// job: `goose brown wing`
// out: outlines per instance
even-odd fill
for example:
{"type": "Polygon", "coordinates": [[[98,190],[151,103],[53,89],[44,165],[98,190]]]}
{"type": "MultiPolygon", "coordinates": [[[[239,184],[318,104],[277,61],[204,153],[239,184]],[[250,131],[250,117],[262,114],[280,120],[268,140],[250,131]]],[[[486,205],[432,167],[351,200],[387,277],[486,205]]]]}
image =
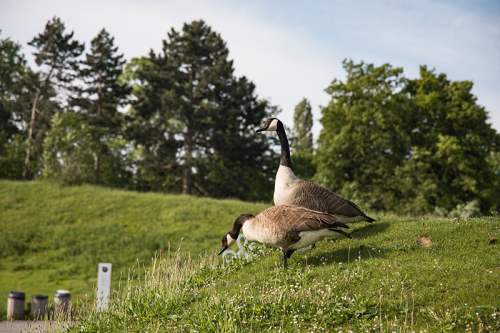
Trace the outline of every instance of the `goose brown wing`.
{"type": "Polygon", "coordinates": [[[349,217],[362,216],[370,219],[356,204],[321,186],[310,182],[298,179],[293,183],[297,183],[295,188],[294,203],[295,204],[307,207],[311,209],[332,214],[344,215],[349,217]]]}
{"type": "Polygon", "coordinates": [[[274,206],[266,209],[257,215],[256,218],[261,222],[267,221],[277,226],[282,226],[282,229],[292,230],[295,232],[310,231],[323,229],[350,228],[343,223],[338,221],[334,216],[325,213],[317,212],[301,206],[282,205],[280,206],[274,206]]]}

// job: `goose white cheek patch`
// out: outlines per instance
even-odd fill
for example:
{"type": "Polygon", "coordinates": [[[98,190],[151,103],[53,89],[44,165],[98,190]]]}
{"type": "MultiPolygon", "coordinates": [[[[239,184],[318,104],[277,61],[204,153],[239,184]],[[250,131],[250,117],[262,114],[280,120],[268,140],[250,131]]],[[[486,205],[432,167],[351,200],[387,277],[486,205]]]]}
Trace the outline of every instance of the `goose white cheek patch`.
{"type": "Polygon", "coordinates": [[[236,241],[237,240],[233,239],[228,233],[227,238],[228,248],[232,246],[236,241]]]}
{"type": "Polygon", "coordinates": [[[269,126],[266,131],[276,131],[277,129],[278,120],[276,119],[274,119],[269,126]]]}

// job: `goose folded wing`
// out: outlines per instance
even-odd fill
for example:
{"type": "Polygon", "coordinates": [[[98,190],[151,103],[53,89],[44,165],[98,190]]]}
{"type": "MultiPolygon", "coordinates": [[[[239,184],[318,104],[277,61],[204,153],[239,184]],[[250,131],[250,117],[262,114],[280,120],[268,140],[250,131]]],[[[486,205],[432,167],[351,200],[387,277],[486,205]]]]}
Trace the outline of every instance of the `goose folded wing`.
{"type": "Polygon", "coordinates": [[[320,211],[327,212],[331,214],[343,215],[348,217],[361,216],[367,217],[365,213],[354,203],[323,187],[314,183],[309,182],[302,180],[297,180],[297,189],[295,199],[298,205],[305,205],[313,207],[313,209],[320,211]]]}
{"type": "Polygon", "coordinates": [[[315,211],[303,207],[297,206],[291,206],[290,212],[294,214],[288,214],[289,219],[289,223],[294,230],[298,232],[304,231],[308,231],[324,229],[346,228],[348,229],[349,227],[343,223],[338,221],[336,217],[328,214],[315,211]]]}

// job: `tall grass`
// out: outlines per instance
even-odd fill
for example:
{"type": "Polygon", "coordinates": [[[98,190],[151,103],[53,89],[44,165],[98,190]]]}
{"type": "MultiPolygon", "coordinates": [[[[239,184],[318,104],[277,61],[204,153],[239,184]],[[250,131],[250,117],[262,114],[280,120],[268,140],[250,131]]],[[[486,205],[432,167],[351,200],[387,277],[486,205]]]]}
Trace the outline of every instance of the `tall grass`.
{"type": "MultiPolygon", "coordinates": [[[[277,258],[276,251],[264,248],[259,250],[253,258],[236,260],[229,264],[222,264],[214,254],[203,254],[193,260],[188,256],[183,259],[180,252],[155,256],[149,268],[138,265],[132,268],[122,288],[114,293],[107,311],[98,312],[95,306],[82,306],[70,331],[80,332],[277,332],[322,331],[403,332],[421,331],[425,332],[450,331],[496,332],[500,329],[499,310],[492,306],[479,306],[473,307],[450,305],[448,309],[442,309],[432,304],[423,307],[415,305],[416,294],[420,292],[407,278],[399,274],[393,274],[381,282],[378,292],[354,293],[349,290],[352,285],[373,283],[361,257],[354,254],[347,263],[336,263],[331,276],[323,276],[316,267],[305,259],[284,272],[276,262],[270,270],[263,262],[277,258]],[[248,283],[241,281],[238,276],[249,273],[254,275],[248,283]]],[[[333,259],[331,255],[319,258],[321,265],[333,259]]]]}

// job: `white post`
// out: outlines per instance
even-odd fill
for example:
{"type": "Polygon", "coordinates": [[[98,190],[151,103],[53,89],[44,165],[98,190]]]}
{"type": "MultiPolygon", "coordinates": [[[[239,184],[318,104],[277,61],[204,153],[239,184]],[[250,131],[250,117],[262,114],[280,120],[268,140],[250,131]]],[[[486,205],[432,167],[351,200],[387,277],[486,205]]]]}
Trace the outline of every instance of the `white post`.
{"type": "Polygon", "coordinates": [[[108,304],[110,289],[112,263],[99,263],[98,268],[98,279],[97,302],[97,306],[98,310],[105,310],[108,308],[108,304]]]}

